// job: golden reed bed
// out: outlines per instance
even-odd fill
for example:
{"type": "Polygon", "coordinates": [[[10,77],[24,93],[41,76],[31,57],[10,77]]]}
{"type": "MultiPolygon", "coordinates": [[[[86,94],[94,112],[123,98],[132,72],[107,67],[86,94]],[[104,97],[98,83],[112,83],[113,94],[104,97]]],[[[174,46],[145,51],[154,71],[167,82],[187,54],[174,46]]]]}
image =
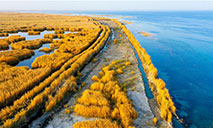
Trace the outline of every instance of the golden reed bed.
{"type": "MultiPolygon", "coordinates": [[[[36,114],[38,111],[43,110],[47,112],[54,108],[65,97],[68,92],[76,92],[77,86],[75,77],[77,72],[89,62],[92,59],[94,55],[98,53],[103,47],[107,38],[108,38],[110,31],[108,27],[100,24],[88,17],[72,17],[72,18],[64,16],[52,16],[48,15],[49,19],[48,25],[50,25],[53,21],[55,25],[49,26],[45,26],[47,19],[41,25],[41,22],[38,23],[38,27],[22,27],[10,30],[10,26],[2,31],[10,33],[12,32],[25,31],[34,31],[55,30],[55,34],[60,35],[61,40],[60,44],[53,48],[56,50],[52,54],[39,57],[31,64],[34,69],[30,69],[30,71],[35,71],[43,69],[48,70],[51,75],[45,77],[47,78],[39,78],[34,82],[30,86],[26,85],[27,89],[20,89],[21,93],[18,95],[11,96],[11,104],[5,107],[3,106],[1,107],[0,118],[0,122],[3,127],[20,127],[28,123],[29,119],[33,117],[30,113],[36,114]],[[77,31],[77,33],[68,35],[63,34],[63,30],[77,31]],[[62,21],[58,20],[60,18],[67,21],[62,23],[62,21]]],[[[17,41],[17,43],[11,43],[11,47],[15,49],[21,49],[18,51],[23,52],[24,50],[38,48],[41,44],[46,43],[59,43],[57,42],[52,42],[51,39],[40,39],[42,40],[24,41],[17,41]]],[[[9,54],[12,51],[7,51],[7,54],[14,56],[13,53],[9,54]]],[[[32,23],[28,20],[22,22],[28,22],[28,25],[32,23]]],[[[6,56],[6,52],[2,52],[2,56],[6,56]]],[[[37,22],[33,20],[32,25],[36,24],[37,22]]],[[[47,15],[39,15],[38,16],[44,17],[47,15]]],[[[35,77],[35,75],[27,74],[30,76],[35,77]]],[[[23,77],[18,77],[17,80],[22,78],[23,77]]],[[[33,17],[31,18],[35,19],[38,17],[33,17]]],[[[4,66],[5,68],[9,68],[8,66],[4,66]]],[[[30,81],[33,79],[28,77],[30,81]]],[[[24,18],[20,19],[21,22],[24,18]]],[[[3,61],[9,64],[7,61],[3,61]]],[[[11,87],[15,87],[13,84],[11,87]]],[[[7,87],[3,84],[2,86],[7,87]]],[[[12,50],[13,52],[16,50],[12,50]]]]}

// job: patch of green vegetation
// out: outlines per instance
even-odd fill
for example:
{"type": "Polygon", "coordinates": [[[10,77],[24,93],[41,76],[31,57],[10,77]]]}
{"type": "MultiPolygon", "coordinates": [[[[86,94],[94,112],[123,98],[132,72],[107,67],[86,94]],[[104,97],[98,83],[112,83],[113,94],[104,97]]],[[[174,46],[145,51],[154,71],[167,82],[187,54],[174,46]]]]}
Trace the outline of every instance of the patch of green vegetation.
{"type": "Polygon", "coordinates": [[[114,27],[113,30],[116,31],[121,31],[121,28],[119,27],[114,27]]]}

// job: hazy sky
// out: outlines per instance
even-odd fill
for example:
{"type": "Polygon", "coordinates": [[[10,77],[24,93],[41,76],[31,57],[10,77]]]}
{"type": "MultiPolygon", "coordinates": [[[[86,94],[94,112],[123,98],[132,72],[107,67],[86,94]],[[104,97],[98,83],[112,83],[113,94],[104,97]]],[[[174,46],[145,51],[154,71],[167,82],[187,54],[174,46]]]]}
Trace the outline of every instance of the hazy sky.
{"type": "Polygon", "coordinates": [[[164,10],[181,10],[179,11],[188,10],[213,10],[213,0],[53,0],[42,0],[44,1],[38,0],[8,0],[0,0],[0,10],[159,10],[163,11],[164,10]]]}

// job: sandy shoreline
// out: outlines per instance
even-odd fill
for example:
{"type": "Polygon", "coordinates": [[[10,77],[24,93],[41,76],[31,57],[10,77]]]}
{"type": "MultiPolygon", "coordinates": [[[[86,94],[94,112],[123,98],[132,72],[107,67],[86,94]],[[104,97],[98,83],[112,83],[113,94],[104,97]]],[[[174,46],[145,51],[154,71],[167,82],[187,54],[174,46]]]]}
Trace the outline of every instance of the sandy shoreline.
{"type": "MultiPolygon", "coordinates": [[[[70,98],[67,104],[69,107],[74,106],[78,97],[81,96],[82,92],[89,87],[90,84],[92,83],[91,78],[93,75],[97,75],[103,65],[109,64],[111,61],[120,59],[121,60],[128,60],[132,62],[132,66],[119,78],[119,82],[124,82],[129,79],[134,79],[134,83],[129,86],[127,90],[128,98],[132,100],[135,108],[138,113],[138,118],[134,121],[133,126],[140,128],[149,128],[156,127],[153,122],[154,115],[159,117],[159,110],[155,101],[148,99],[145,92],[143,78],[142,80],[142,75],[138,67],[138,62],[133,49],[130,44],[130,43],[126,38],[125,34],[123,34],[120,30],[116,30],[111,34],[111,39],[107,42],[107,46],[95,57],[98,60],[95,63],[91,62],[81,71],[82,75],[82,80],[86,76],[84,81],[86,85],[82,90],[82,91],[75,94],[70,98]],[[113,39],[119,40],[119,43],[113,43],[113,39]],[[134,75],[130,74],[131,71],[134,71],[134,75]],[[132,87],[136,87],[134,91],[132,91],[132,87]],[[120,35],[125,38],[121,39],[120,35]]],[[[45,127],[50,128],[71,127],[76,122],[86,120],[93,120],[96,118],[86,118],[76,115],[72,112],[69,114],[65,114],[65,108],[63,108],[57,113],[51,112],[52,118],[47,124],[45,121],[45,127]]],[[[118,25],[111,21],[105,21],[101,20],[100,22],[107,25],[111,28],[118,27],[118,25]]],[[[43,115],[42,117],[36,120],[32,123],[31,127],[39,127],[39,120],[44,119],[46,115],[43,115]]],[[[170,127],[166,121],[159,120],[157,127],[165,126],[170,127]]]]}

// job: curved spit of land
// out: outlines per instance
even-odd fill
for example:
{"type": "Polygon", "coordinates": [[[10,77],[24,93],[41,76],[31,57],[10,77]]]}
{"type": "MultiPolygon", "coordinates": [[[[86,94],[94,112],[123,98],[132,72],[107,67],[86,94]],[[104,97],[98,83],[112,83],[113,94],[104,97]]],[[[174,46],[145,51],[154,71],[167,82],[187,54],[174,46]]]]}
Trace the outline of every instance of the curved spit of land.
{"type": "Polygon", "coordinates": [[[122,128],[133,127],[151,127],[172,127],[171,117],[175,114],[176,109],[162,79],[157,77],[157,70],[152,63],[150,57],[131,33],[124,24],[115,19],[102,18],[82,16],[64,16],[40,14],[2,13],[0,16],[1,21],[0,30],[0,36],[6,36],[0,40],[0,47],[2,50],[0,54],[0,125],[3,127],[46,127],[50,128],[55,127],[71,127],[78,128],[85,127],[92,128],[96,127],[100,128],[105,127],[109,128],[116,127],[122,128]],[[136,53],[142,63],[152,92],[155,98],[151,100],[147,98],[141,72],[138,67],[138,61],[135,54],[136,53]],[[42,39],[26,40],[25,37],[14,35],[7,37],[11,33],[26,32],[30,35],[38,35],[44,31],[54,31],[54,33],[45,34],[42,39]],[[22,60],[27,59],[32,55],[36,56],[31,64],[32,70],[25,66],[14,66],[22,60]],[[38,57],[34,53],[45,43],[49,44],[49,48],[43,48],[39,51],[48,53],[38,57]],[[9,47],[13,48],[5,51],[9,47]]]}

